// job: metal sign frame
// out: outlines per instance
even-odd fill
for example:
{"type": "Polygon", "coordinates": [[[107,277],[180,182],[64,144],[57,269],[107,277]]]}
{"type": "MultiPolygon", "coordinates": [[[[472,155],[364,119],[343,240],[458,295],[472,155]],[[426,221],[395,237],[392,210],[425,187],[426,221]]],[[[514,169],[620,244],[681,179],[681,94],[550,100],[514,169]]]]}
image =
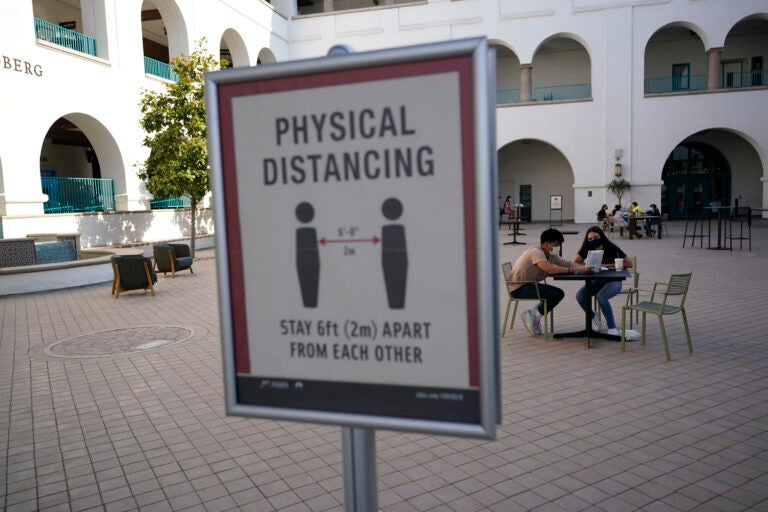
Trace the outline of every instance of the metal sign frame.
{"type": "MultiPolygon", "coordinates": [[[[258,66],[254,68],[237,68],[205,74],[209,158],[216,230],[216,248],[226,407],[228,414],[339,425],[347,427],[378,428],[494,439],[496,424],[500,423],[500,398],[497,269],[497,239],[495,201],[497,185],[495,126],[495,55],[483,37],[464,40],[258,66]],[[350,83],[370,83],[404,77],[423,77],[446,72],[458,75],[459,105],[445,105],[446,109],[454,108],[461,121],[461,192],[464,201],[463,226],[456,226],[457,239],[463,234],[462,257],[465,263],[467,300],[468,382],[465,389],[458,389],[461,400],[441,398],[458,390],[423,387],[420,400],[415,399],[419,386],[399,386],[393,382],[376,385],[344,381],[314,381],[299,374],[285,379],[247,373],[249,344],[245,301],[243,231],[264,222],[274,223],[276,219],[241,219],[242,207],[237,205],[238,175],[234,100],[277,91],[300,94],[309,88],[338,86],[350,83]],[[320,397],[334,396],[334,406],[315,405],[320,397]],[[301,392],[293,392],[300,383],[301,392]],[[437,399],[424,400],[427,395],[437,399]]],[[[263,290],[272,295],[276,290],[263,290]]]]}

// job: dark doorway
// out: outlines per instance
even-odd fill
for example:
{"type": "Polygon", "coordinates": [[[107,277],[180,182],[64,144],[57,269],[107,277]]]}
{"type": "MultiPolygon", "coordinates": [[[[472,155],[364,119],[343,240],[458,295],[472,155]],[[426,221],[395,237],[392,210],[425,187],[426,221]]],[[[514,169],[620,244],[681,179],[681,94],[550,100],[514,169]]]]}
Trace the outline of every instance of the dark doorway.
{"type": "Polygon", "coordinates": [[[668,214],[670,219],[683,218],[687,216],[704,216],[711,213],[703,208],[709,206],[730,205],[731,171],[728,162],[719,150],[707,144],[698,142],[684,142],[677,146],[670,154],[665,164],[662,176],[664,183],[662,187],[661,201],[662,211],[668,214]]]}

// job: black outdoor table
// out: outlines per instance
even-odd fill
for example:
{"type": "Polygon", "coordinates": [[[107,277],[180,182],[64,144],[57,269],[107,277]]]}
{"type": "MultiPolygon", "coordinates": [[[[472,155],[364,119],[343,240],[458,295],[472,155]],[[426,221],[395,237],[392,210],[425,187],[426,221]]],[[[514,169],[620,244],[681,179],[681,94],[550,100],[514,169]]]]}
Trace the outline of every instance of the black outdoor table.
{"type": "Polygon", "coordinates": [[[595,338],[604,339],[612,341],[620,341],[622,337],[615,335],[611,335],[603,332],[595,331],[592,327],[592,319],[593,313],[592,309],[593,298],[591,286],[593,282],[608,281],[617,281],[624,280],[630,277],[630,273],[626,268],[620,271],[612,270],[602,271],[598,273],[586,274],[575,273],[565,274],[558,274],[551,276],[554,280],[580,281],[581,280],[585,281],[587,301],[589,308],[585,315],[585,329],[579,331],[564,333],[557,333],[553,334],[553,338],[587,338],[587,348],[590,348],[590,339],[595,338]]]}
{"type": "Polygon", "coordinates": [[[513,241],[503,243],[503,245],[509,245],[514,244],[525,245],[524,242],[517,241],[517,236],[525,236],[520,227],[521,221],[520,223],[519,216],[517,219],[509,221],[512,227],[512,232],[508,235],[513,237],[513,241]]]}
{"type": "Polygon", "coordinates": [[[731,206],[706,206],[702,208],[713,211],[716,211],[717,215],[717,244],[715,247],[709,246],[708,249],[717,250],[724,250],[728,249],[723,242],[724,242],[723,223],[723,217],[722,212],[725,210],[730,210],[731,206]]]}

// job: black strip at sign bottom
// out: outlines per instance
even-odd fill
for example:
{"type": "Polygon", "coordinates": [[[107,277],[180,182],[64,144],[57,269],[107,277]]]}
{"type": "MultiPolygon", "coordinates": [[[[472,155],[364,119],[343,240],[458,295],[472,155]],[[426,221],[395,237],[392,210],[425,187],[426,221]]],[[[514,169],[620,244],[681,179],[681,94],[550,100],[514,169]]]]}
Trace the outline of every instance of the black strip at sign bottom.
{"type": "Polygon", "coordinates": [[[237,402],[241,404],[302,409],[343,413],[396,417],[475,424],[479,423],[479,392],[475,389],[456,389],[419,387],[288,379],[253,376],[237,376],[237,402]]]}

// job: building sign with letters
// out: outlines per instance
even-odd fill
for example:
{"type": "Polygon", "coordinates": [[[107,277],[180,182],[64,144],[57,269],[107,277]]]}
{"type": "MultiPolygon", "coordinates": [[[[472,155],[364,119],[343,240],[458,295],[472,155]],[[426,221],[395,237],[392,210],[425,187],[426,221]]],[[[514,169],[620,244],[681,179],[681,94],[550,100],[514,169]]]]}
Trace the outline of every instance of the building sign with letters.
{"type": "Polygon", "coordinates": [[[493,134],[492,61],[485,39],[460,41],[215,72],[205,78],[215,211],[227,403],[230,414],[488,437],[494,435],[498,412],[497,295],[495,278],[496,238],[492,215],[496,178],[493,134]]]}

